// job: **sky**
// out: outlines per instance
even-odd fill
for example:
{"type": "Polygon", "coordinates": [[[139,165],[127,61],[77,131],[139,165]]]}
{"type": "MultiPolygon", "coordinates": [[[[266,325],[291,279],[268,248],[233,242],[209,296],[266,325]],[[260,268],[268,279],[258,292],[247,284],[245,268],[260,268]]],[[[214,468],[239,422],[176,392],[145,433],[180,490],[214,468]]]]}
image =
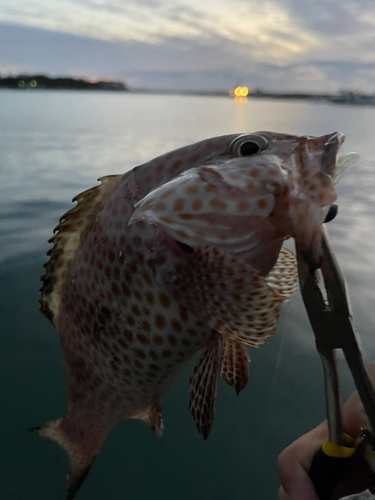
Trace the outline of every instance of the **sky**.
{"type": "Polygon", "coordinates": [[[123,80],[131,87],[197,90],[227,90],[238,85],[246,85],[251,89],[260,88],[267,91],[338,92],[341,88],[375,93],[375,0],[16,0],[0,0],[0,74],[33,73],[45,73],[53,76],[66,75],[123,80]]]}

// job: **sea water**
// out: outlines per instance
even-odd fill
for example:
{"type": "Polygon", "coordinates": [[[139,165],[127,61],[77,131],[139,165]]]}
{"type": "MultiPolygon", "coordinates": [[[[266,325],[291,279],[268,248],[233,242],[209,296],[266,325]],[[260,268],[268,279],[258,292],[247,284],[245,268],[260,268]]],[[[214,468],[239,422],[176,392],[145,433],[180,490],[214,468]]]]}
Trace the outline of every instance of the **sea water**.
{"type": "MultiPolygon", "coordinates": [[[[4,500],[63,499],[66,456],[56,445],[28,432],[28,428],[62,416],[65,410],[65,396],[57,331],[38,310],[39,289],[50,238],[60,216],[73,206],[71,200],[75,195],[97,184],[97,177],[122,173],[160,154],[205,138],[226,134],[268,130],[296,134],[320,135],[339,130],[347,136],[342,152],[357,151],[361,156],[360,162],[345,173],[338,186],[339,216],[328,225],[331,243],[347,280],[356,326],[360,332],[365,363],[375,361],[375,320],[373,314],[375,299],[375,149],[373,135],[375,128],[375,107],[336,106],[328,103],[255,99],[235,103],[231,98],[147,95],[127,93],[81,92],[0,91],[0,326],[0,498],[4,500]]],[[[284,447],[325,418],[322,373],[312,334],[300,296],[297,292],[283,308],[276,335],[264,347],[250,350],[251,359],[249,383],[239,396],[222,381],[219,387],[214,425],[207,442],[200,437],[188,410],[188,381],[191,364],[162,399],[165,432],[162,438],[157,437],[140,421],[126,421],[117,426],[106,442],[77,498],[81,500],[239,500],[276,498],[278,483],[276,466],[277,456],[284,447]]],[[[354,388],[348,372],[344,367],[341,371],[343,396],[347,397],[354,388]]]]}

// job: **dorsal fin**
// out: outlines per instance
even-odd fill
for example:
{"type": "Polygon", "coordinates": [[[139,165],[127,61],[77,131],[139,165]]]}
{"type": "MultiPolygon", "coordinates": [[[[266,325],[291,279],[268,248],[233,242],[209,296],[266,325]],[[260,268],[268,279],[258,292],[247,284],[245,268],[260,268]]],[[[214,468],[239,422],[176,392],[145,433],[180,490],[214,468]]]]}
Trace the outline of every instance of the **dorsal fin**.
{"type": "Polygon", "coordinates": [[[97,179],[102,183],[100,185],[85,191],[73,198],[73,202],[77,201],[77,205],[60,218],[59,224],[54,230],[54,236],[48,241],[54,245],[47,253],[50,257],[49,261],[44,265],[46,272],[41,278],[43,284],[41,290],[40,309],[42,313],[56,325],[60,304],[60,300],[62,288],[70,263],[73,258],[78,247],[81,235],[90,221],[93,213],[99,202],[103,200],[113,186],[121,176],[119,175],[112,175],[97,179]]]}

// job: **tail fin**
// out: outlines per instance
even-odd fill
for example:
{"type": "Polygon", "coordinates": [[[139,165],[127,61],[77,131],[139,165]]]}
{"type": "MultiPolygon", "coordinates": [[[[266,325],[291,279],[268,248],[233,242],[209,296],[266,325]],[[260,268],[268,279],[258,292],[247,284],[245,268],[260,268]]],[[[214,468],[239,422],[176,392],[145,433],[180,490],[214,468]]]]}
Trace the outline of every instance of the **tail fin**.
{"type": "Polygon", "coordinates": [[[87,476],[96,457],[94,456],[91,463],[85,468],[80,470],[73,468],[71,463],[69,469],[67,476],[67,489],[66,496],[65,500],[73,500],[73,499],[77,493],[87,476]]]}
{"type": "Polygon", "coordinates": [[[69,461],[69,466],[67,476],[67,485],[66,500],[73,500],[89,472],[98,452],[98,448],[80,446],[79,444],[69,439],[67,434],[62,427],[63,418],[50,421],[41,426],[35,427],[29,430],[43,437],[46,437],[56,442],[68,453],[69,461]]]}

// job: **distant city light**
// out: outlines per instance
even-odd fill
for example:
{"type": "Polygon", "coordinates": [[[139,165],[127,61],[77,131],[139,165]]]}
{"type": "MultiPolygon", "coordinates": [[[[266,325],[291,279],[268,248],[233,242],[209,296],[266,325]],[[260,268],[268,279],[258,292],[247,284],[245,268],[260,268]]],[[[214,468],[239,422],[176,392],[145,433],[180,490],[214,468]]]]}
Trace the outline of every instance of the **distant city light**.
{"type": "Polygon", "coordinates": [[[33,89],[34,88],[37,86],[37,82],[35,79],[30,81],[30,85],[33,89]]]}
{"type": "Polygon", "coordinates": [[[241,87],[239,86],[234,89],[231,89],[229,93],[230,96],[233,97],[246,97],[248,94],[248,88],[246,87],[241,87]]]}
{"type": "Polygon", "coordinates": [[[19,88],[24,88],[25,86],[25,81],[23,80],[19,80],[18,85],[19,88]]]}

